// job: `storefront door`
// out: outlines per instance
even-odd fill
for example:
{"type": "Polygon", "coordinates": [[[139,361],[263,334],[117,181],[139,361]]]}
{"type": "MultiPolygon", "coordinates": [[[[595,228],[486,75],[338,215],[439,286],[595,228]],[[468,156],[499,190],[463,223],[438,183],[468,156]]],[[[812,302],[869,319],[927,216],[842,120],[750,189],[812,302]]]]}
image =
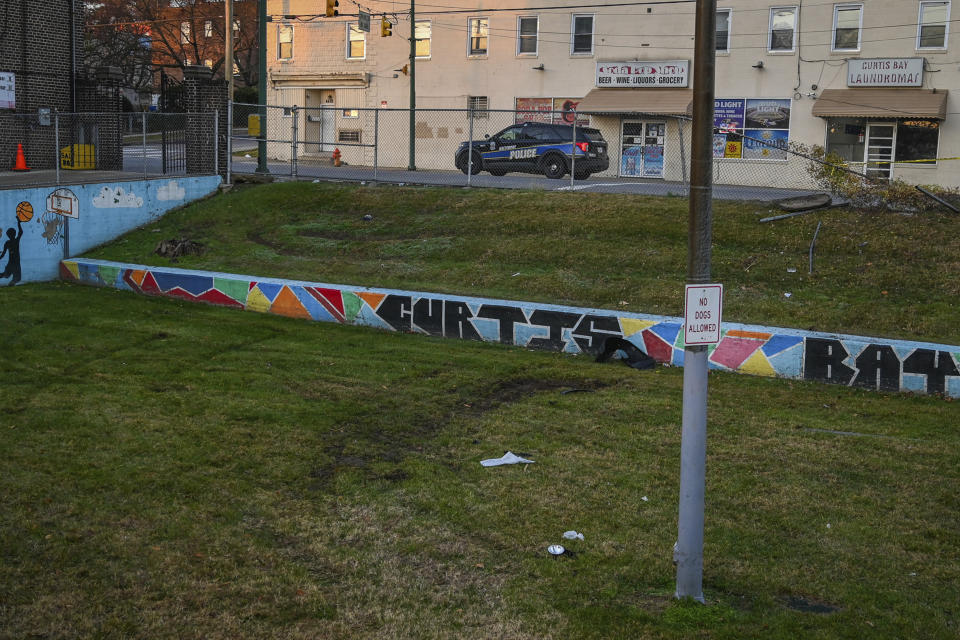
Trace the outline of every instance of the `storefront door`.
{"type": "Polygon", "coordinates": [[[621,161],[620,176],[628,177],[663,178],[666,122],[647,121],[639,122],[634,121],[622,123],[621,161]]]}
{"type": "Polygon", "coordinates": [[[892,165],[896,134],[896,124],[890,123],[867,123],[866,153],[866,175],[882,179],[890,179],[892,175],[892,165]]]}

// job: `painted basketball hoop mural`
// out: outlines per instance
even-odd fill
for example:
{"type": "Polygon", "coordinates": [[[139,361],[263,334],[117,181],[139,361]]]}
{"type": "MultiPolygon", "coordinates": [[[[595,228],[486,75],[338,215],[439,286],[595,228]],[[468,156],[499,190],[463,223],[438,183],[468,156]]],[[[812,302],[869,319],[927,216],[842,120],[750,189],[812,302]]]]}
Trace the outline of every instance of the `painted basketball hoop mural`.
{"type": "Polygon", "coordinates": [[[60,188],[51,193],[47,199],[47,210],[55,214],[66,217],[77,219],[79,218],[79,201],[76,195],[68,189],[60,188]]]}
{"type": "Polygon", "coordinates": [[[61,188],[52,192],[46,199],[46,210],[39,220],[43,227],[42,237],[51,245],[61,243],[64,238],[65,221],[69,218],[79,219],[79,198],[69,189],[61,188]]]}

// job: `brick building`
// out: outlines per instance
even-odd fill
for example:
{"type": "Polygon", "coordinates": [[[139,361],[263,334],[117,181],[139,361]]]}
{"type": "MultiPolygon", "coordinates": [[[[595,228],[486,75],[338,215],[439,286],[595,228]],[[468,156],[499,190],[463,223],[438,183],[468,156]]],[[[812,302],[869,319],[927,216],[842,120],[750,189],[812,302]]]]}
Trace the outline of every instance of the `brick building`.
{"type": "Polygon", "coordinates": [[[115,111],[119,109],[119,88],[109,73],[101,74],[99,78],[87,78],[82,71],[82,46],[85,3],[81,0],[3,0],[0,4],[0,164],[0,171],[13,165],[18,142],[23,144],[28,164],[34,168],[51,168],[57,163],[52,120],[42,116],[45,111],[67,113],[86,111],[115,111]]]}

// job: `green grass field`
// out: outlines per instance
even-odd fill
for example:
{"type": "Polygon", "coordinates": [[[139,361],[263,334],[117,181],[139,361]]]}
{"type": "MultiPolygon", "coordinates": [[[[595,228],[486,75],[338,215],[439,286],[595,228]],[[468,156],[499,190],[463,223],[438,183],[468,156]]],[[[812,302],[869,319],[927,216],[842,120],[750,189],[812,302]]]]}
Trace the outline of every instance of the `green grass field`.
{"type": "MultiPolygon", "coordinates": [[[[676,538],[682,369],[637,370],[580,357],[252,314],[111,290],[53,283],[0,289],[0,346],[5,372],[0,404],[0,637],[269,638],[957,638],[960,594],[960,455],[957,404],[947,400],[718,373],[710,376],[704,587],[709,606],[675,602],[671,549],[676,538]],[[530,465],[483,469],[478,462],[509,450],[536,460],[530,465]],[[564,542],[576,555],[552,558],[545,547],[564,542]],[[560,539],[569,528],[585,533],[583,542],[560,539]]],[[[181,234],[209,245],[207,254],[179,262],[230,271],[377,285],[613,306],[627,287],[630,310],[675,312],[684,276],[668,271],[637,234],[620,270],[631,284],[601,280],[601,265],[619,264],[616,249],[629,241],[599,231],[589,268],[579,262],[594,213],[576,228],[572,208],[549,219],[569,222],[570,240],[548,244],[560,256],[540,264],[523,253],[563,234],[508,219],[515,195],[486,192],[283,185],[239,191],[184,209],[97,252],[100,257],[166,264],[150,252],[158,240],[181,234]],[[660,291],[642,255],[663,267],[660,291]],[[505,228],[496,243],[494,215],[505,228]]],[[[758,227],[772,237],[747,274],[770,273],[753,284],[759,305],[736,304],[754,321],[787,316],[774,292],[781,256],[766,249],[801,232],[796,229],[758,227]]],[[[637,216],[683,232],[677,201],[665,199],[637,216]]],[[[916,322],[940,341],[957,341],[945,318],[918,312],[916,322]]],[[[908,328],[867,314],[873,331],[912,335],[908,328]]],[[[947,305],[946,282],[931,278],[929,299],[947,305]]],[[[649,243],[674,260],[684,252],[662,238],[649,243]]],[[[846,311],[818,311],[818,323],[846,322],[846,311]]],[[[839,288],[835,299],[865,304],[866,295],[839,288]]],[[[807,289],[791,286],[801,300],[819,285],[804,276],[807,289]]],[[[848,284],[864,275],[822,275],[848,284]]],[[[946,229],[956,222],[946,218],[923,223],[946,229]]],[[[560,209],[550,194],[531,194],[560,209]]],[[[794,314],[815,313],[808,300],[794,314]]],[[[892,279],[894,257],[881,269],[892,279]]]]}
{"type": "MultiPolygon", "coordinates": [[[[243,188],[170,214],[149,227],[88,255],[93,257],[158,265],[171,264],[152,253],[159,240],[182,235],[207,246],[205,255],[181,258],[177,266],[326,282],[486,296],[681,316],[687,249],[687,199],[617,195],[296,183],[286,183],[243,188]]],[[[859,214],[839,208],[763,225],[758,220],[774,213],[763,204],[719,202],[714,209],[713,277],[725,285],[724,319],[739,322],[960,344],[960,326],[954,318],[960,290],[960,215],[859,214]],[[815,252],[814,274],[809,276],[809,247],[818,221],[823,221],[815,252]]]]}

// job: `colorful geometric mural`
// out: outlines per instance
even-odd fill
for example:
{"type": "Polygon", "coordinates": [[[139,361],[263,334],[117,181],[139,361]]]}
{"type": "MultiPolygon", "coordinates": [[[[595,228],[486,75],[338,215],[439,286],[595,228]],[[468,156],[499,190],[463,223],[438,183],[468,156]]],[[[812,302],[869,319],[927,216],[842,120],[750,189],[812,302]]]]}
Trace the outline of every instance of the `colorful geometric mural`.
{"type": "MultiPolygon", "coordinates": [[[[60,263],[61,278],[70,281],[296,318],[375,327],[387,330],[502,343],[524,347],[570,353],[601,354],[606,340],[612,337],[626,339],[661,363],[682,367],[684,350],[681,318],[531,303],[315,283],[71,258],[60,263]]],[[[720,342],[708,348],[708,365],[713,369],[773,377],[813,380],[884,391],[908,391],[960,397],[960,346],[889,340],[745,325],[724,322],[720,342]]]]}

